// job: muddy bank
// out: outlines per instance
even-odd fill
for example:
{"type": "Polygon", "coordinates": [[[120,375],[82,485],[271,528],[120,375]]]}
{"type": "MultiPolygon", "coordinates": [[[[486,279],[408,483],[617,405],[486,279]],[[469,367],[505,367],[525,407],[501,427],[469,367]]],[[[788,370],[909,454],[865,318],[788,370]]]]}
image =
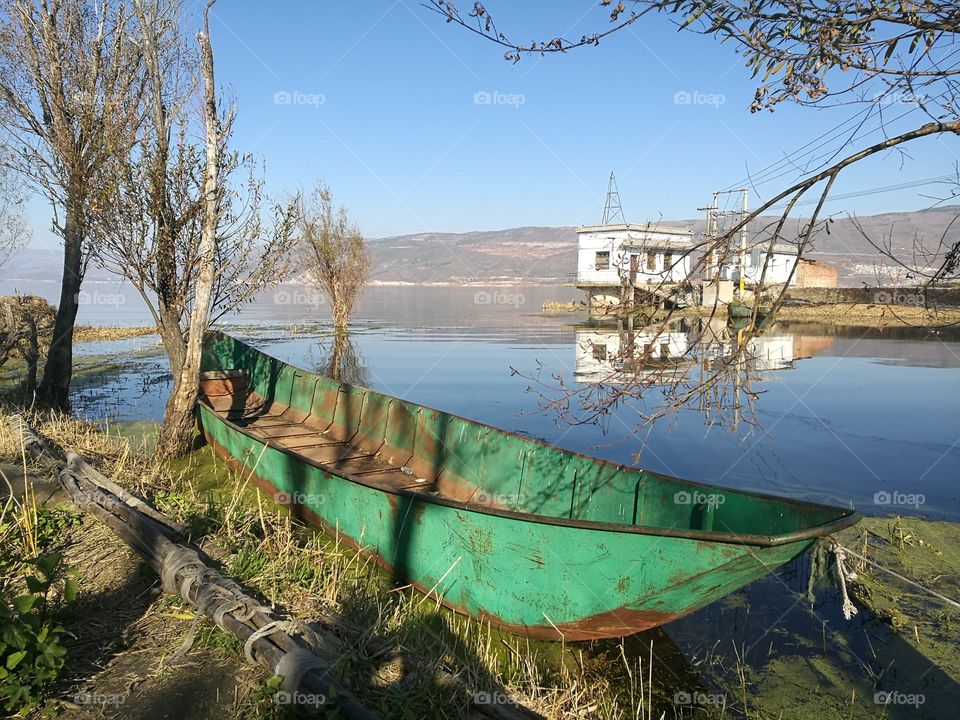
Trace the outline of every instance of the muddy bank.
{"type": "Polygon", "coordinates": [[[786,321],[822,322],[834,325],[884,328],[889,327],[924,327],[935,328],[953,325],[960,323],[960,308],[954,307],[927,308],[920,306],[885,304],[866,304],[845,303],[839,304],[804,305],[785,305],[776,312],[776,319],[786,321]]]}
{"type": "MultiPolygon", "coordinates": [[[[884,328],[899,327],[941,328],[960,324],[960,307],[926,307],[909,305],[866,303],[813,303],[807,304],[787,304],[776,310],[775,319],[781,321],[818,323],[837,326],[884,328]]],[[[693,318],[714,316],[726,318],[725,310],[710,307],[692,308],[672,311],[670,318],[693,318]]],[[[581,313],[588,316],[587,307],[580,303],[546,303],[542,310],[545,315],[564,313],[581,313]]],[[[605,314],[594,314],[597,318],[607,317],[613,321],[619,316],[614,310],[605,314]]],[[[664,316],[664,311],[652,312],[651,321],[664,316]]],[[[646,314],[641,309],[637,315],[646,314]]]]}

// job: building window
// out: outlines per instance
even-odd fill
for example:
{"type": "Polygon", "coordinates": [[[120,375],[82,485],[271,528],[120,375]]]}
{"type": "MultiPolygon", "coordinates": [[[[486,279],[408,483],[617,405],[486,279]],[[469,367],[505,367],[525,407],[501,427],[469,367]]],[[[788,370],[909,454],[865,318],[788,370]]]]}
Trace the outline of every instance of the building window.
{"type": "Polygon", "coordinates": [[[592,346],[593,356],[594,360],[599,361],[607,361],[607,344],[598,344],[594,343],[592,346]]]}
{"type": "Polygon", "coordinates": [[[656,254],[652,251],[647,251],[647,268],[650,272],[656,270],[656,254]]]}
{"type": "Polygon", "coordinates": [[[607,270],[610,266],[610,251],[597,251],[595,258],[595,270],[607,270]]]}
{"type": "Polygon", "coordinates": [[[666,272],[672,269],[673,261],[673,255],[671,251],[666,251],[664,254],[664,268],[666,272]]]}

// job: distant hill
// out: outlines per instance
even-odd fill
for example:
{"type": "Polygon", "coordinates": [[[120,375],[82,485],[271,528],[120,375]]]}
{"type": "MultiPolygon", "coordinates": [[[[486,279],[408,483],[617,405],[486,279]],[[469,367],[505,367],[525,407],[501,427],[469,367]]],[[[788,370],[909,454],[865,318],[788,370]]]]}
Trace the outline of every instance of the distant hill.
{"type": "MultiPolygon", "coordinates": [[[[532,282],[557,282],[570,279],[576,271],[576,227],[527,227],[459,234],[425,233],[377,239],[370,242],[374,258],[374,280],[384,282],[441,283],[492,281],[532,282]]],[[[842,285],[876,284],[879,273],[882,281],[898,270],[869,242],[868,237],[881,247],[890,246],[899,256],[913,262],[917,244],[935,249],[946,231],[945,241],[953,243],[960,238],[960,220],[951,228],[951,223],[960,212],[960,206],[948,206],[930,210],[864,216],[857,219],[867,236],[862,235],[851,218],[835,218],[828,234],[822,231],[813,239],[813,249],[807,257],[838,266],[842,285]]],[[[659,220],[660,225],[688,228],[702,237],[705,230],[705,220],[659,220]]],[[[788,222],[785,238],[795,237],[803,222],[795,219],[788,222]]],[[[754,225],[757,230],[779,218],[759,218],[754,225]]]]}
{"type": "Polygon", "coordinates": [[[425,233],[370,240],[374,262],[373,281],[425,283],[429,282],[469,282],[473,281],[528,282],[556,281],[576,271],[576,235],[574,227],[523,227],[496,231],[472,232],[460,234],[440,233],[425,233]]]}
{"type": "MultiPolygon", "coordinates": [[[[492,231],[460,233],[424,233],[372,239],[369,243],[373,256],[372,281],[380,283],[444,284],[487,283],[549,283],[569,281],[576,271],[576,227],[523,227],[492,231]]],[[[960,206],[948,206],[924,211],[880,214],[858,218],[863,230],[880,246],[890,245],[896,253],[912,262],[917,247],[935,250],[943,236],[948,244],[960,240],[960,221],[951,227],[951,223],[960,212],[960,206]]],[[[881,279],[888,278],[897,269],[876,250],[849,218],[836,218],[828,233],[821,232],[814,240],[810,258],[837,265],[843,285],[876,284],[879,271],[881,279]]],[[[50,281],[59,279],[60,251],[27,249],[18,254],[0,278],[5,281],[50,281]]],[[[703,236],[704,220],[663,220],[660,224],[688,228],[703,236]]],[[[92,266],[87,274],[91,282],[109,282],[112,276],[92,266]]],[[[801,221],[792,219],[789,229],[796,233],[801,221]]],[[[762,218],[756,222],[759,229],[775,218],[762,218]]]]}

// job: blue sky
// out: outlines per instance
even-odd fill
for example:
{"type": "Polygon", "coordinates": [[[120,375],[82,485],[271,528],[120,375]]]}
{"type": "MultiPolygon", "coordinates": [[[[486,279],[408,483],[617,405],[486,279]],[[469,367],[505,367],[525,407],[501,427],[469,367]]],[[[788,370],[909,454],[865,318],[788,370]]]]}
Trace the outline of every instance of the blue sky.
{"type": "MultiPolygon", "coordinates": [[[[234,94],[239,105],[234,147],[265,156],[270,190],[281,194],[323,178],[369,237],[428,231],[458,232],[526,225],[573,225],[600,222],[608,172],[616,171],[623,205],[629,220],[694,217],[716,189],[725,188],[777,160],[854,114],[850,106],[820,110],[784,105],[775,112],[749,113],[755,86],[732,45],[676,29],[665,17],[648,17],[595,47],[510,64],[503,59],[501,48],[445,21],[413,0],[354,3],[327,1],[273,3],[219,0],[211,25],[219,82],[234,94]]],[[[492,1],[486,3],[500,26],[517,39],[576,37],[606,27],[607,15],[596,2],[492,1]]],[[[836,194],[952,173],[960,148],[956,138],[913,143],[909,159],[893,153],[873,160],[838,181],[836,194]]],[[[832,203],[829,210],[867,213],[924,208],[933,188],[923,187],[832,203]]],[[[30,211],[37,246],[56,244],[47,230],[50,211],[37,201],[30,211]]],[[[758,188],[767,197],[796,177],[796,171],[758,188]]],[[[911,109],[896,105],[895,114],[911,109]]]]}

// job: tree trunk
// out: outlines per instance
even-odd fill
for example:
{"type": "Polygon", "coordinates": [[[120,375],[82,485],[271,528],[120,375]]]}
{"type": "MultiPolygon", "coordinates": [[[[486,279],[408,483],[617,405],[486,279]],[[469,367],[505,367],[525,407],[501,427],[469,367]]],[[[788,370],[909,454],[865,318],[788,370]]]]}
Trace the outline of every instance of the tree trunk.
{"type": "Polygon", "coordinates": [[[175,381],[180,376],[184,364],[186,349],[186,343],[180,323],[179,312],[162,303],[158,303],[157,315],[158,319],[158,332],[167,355],[171,373],[175,381]]]}
{"type": "Polygon", "coordinates": [[[210,321],[211,301],[216,272],[217,228],[219,224],[219,197],[220,193],[218,173],[220,149],[220,128],[217,110],[213,54],[209,36],[209,9],[214,3],[210,0],[206,7],[203,32],[199,36],[201,51],[201,66],[204,83],[204,115],[206,135],[206,170],[204,184],[204,218],[200,242],[200,271],[194,295],[194,304],[191,312],[184,361],[179,375],[175,375],[174,389],[168,402],[158,444],[158,455],[167,458],[183,456],[190,450],[194,428],[194,410],[198,394],[200,363],[203,339],[210,321]]]}
{"type": "Polygon", "coordinates": [[[82,257],[84,236],[80,201],[74,197],[68,197],[66,220],[64,231],[64,257],[60,299],[39,394],[41,401],[52,408],[66,411],[69,407],[69,390],[72,377],[72,342],[82,280],[83,264],[82,257]]]}
{"type": "Polygon", "coordinates": [[[29,315],[25,318],[28,326],[26,342],[26,346],[22,352],[25,361],[27,366],[27,373],[25,390],[27,396],[32,398],[37,389],[37,368],[40,355],[40,335],[36,317],[29,315]]]}

